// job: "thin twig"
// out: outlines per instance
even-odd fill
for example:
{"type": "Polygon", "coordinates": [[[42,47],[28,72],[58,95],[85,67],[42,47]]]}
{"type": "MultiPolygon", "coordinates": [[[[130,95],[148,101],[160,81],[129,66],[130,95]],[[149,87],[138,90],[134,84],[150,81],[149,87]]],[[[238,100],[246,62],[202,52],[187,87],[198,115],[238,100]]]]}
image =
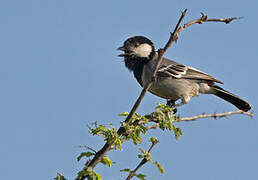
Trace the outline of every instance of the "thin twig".
{"type": "MultiPolygon", "coordinates": [[[[149,161],[145,158],[142,159],[142,160],[134,170],[130,172],[127,178],[126,179],[126,180],[130,180],[135,174],[137,170],[141,168],[144,164],[148,162],[149,161]]],[[[158,142],[156,139],[155,141],[153,141],[151,146],[148,151],[149,154],[151,152],[153,148],[158,142]]]]}
{"type": "Polygon", "coordinates": [[[209,19],[208,16],[203,13],[201,13],[202,16],[198,19],[193,20],[185,24],[179,28],[178,29],[177,34],[176,32],[177,38],[181,32],[186,28],[194,24],[202,24],[204,22],[220,22],[228,24],[234,20],[242,19],[244,17],[234,17],[230,18],[222,19],[213,18],[209,19]]]}
{"type": "MultiPolygon", "coordinates": [[[[172,120],[172,123],[176,122],[187,121],[193,121],[204,118],[214,118],[214,119],[226,117],[236,114],[241,114],[246,115],[252,118],[253,116],[253,112],[245,112],[241,110],[237,110],[237,111],[228,112],[220,113],[205,114],[201,114],[189,117],[178,117],[174,120],[172,120]]],[[[151,129],[155,129],[159,127],[159,123],[154,119],[149,119],[150,122],[155,122],[155,124],[147,126],[146,127],[147,130],[151,129]]]]}
{"type": "Polygon", "coordinates": [[[250,117],[253,117],[253,112],[245,112],[241,110],[236,110],[238,111],[227,112],[221,113],[205,114],[196,115],[191,117],[182,117],[184,118],[178,117],[175,121],[175,122],[186,121],[192,121],[203,118],[211,118],[209,117],[216,119],[216,118],[220,118],[230,116],[236,114],[242,114],[246,115],[250,117]]]}
{"type": "Polygon", "coordinates": [[[90,150],[94,152],[95,154],[97,151],[90,147],[85,145],[82,146],[77,146],[80,148],[85,148],[90,150]]]}

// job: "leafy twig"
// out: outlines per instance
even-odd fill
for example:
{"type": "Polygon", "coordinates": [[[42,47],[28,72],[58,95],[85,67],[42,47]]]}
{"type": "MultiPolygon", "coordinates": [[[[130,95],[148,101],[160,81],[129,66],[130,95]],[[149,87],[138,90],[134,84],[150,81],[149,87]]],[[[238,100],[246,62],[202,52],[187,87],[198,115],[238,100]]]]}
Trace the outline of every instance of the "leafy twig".
{"type": "MultiPolygon", "coordinates": [[[[149,161],[145,158],[142,159],[142,160],[134,170],[130,172],[127,178],[126,179],[126,180],[130,180],[135,174],[137,170],[139,170],[144,164],[148,162],[149,161]]],[[[152,140],[152,144],[148,151],[148,154],[151,152],[154,147],[158,142],[156,139],[153,141],[152,140]]]]}

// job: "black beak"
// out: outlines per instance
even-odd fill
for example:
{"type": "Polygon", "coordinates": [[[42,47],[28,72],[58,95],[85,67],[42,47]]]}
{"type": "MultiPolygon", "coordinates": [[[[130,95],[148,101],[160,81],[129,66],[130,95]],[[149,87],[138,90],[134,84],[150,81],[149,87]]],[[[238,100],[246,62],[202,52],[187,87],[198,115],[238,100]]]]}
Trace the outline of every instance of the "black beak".
{"type": "Polygon", "coordinates": [[[117,48],[117,50],[125,51],[126,49],[126,48],[122,46],[122,47],[117,48]]]}
{"type": "MultiPolygon", "coordinates": [[[[118,48],[117,49],[117,50],[126,51],[128,49],[123,46],[118,48]]],[[[127,55],[126,53],[123,53],[118,55],[119,57],[123,57],[127,55]]]]}

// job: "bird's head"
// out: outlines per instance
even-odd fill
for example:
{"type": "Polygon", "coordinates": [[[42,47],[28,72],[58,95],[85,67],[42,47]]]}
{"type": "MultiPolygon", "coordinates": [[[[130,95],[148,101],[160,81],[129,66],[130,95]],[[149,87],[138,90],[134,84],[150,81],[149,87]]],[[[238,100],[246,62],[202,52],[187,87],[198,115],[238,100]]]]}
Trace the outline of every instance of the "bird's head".
{"type": "Polygon", "coordinates": [[[155,52],[155,49],[153,43],[148,38],[141,36],[136,36],[129,38],[124,42],[123,46],[118,48],[117,50],[120,50],[125,52],[119,55],[121,57],[125,57],[125,59],[142,59],[151,59],[155,52]]]}

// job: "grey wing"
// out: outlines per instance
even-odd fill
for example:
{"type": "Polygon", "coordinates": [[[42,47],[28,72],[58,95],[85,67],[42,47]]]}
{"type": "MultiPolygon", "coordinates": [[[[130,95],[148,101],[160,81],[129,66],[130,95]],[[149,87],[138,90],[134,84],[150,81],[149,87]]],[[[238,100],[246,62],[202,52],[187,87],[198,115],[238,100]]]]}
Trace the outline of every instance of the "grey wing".
{"type": "Polygon", "coordinates": [[[205,73],[198,70],[194,68],[180,64],[174,61],[168,60],[170,59],[163,58],[162,64],[161,64],[157,73],[159,74],[156,74],[160,77],[164,77],[181,78],[188,79],[205,80],[215,82],[223,84],[222,82],[205,73]]]}

